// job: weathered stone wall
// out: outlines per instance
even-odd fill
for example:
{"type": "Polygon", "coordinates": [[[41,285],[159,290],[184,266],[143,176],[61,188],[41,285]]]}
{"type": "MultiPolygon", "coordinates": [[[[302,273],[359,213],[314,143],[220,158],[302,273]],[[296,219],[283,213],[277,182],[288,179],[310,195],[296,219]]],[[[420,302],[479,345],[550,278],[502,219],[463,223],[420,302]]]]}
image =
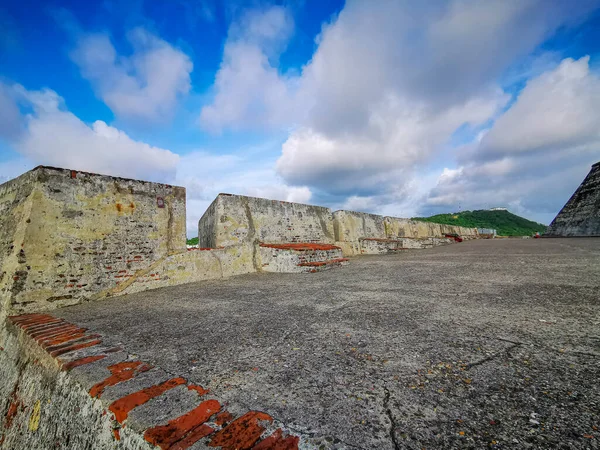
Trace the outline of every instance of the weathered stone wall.
{"type": "MultiPolygon", "coordinates": [[[[445,234],[457,234],[467,239],[477,237],[477,229],[430,223],[344,210],[333,213],[327,208],[315,206],[225,194],[220,194],[210,206],[199,222],[199,246],[209,248],[228,247],[242,242],[257,243],[291,243],[306,242],[335,244],[343,250],[344,255],[353,255],[366,253],[361,247],[361,241],[365,239],[398,240],[407,244],[402,248],[420,248],[450,242],[444,238],[445,234]],[[416,245],[406,239],[416,239],[420,240],[416,245]]],[[[391,245],[370,244],[365,246],[368,250],[391,245]]]]}
{"type": "Polygon", "coordinates": [[[0,330],[0,342],[2,346],[0,353],[0,439],[0,449],[46,449],[53,448],[85,450],[100,449],[115,449],[118,443],[120,449],[145,449],[149,450],[154,447],[147,443],[136,433],[125,430],[121,434],[119,443],[115,441],[111,420],[100,402],[91,398],[86,390],[64,371],[60,370],[56,361],[23,334],[18,332],[13,326],[3,326],[0,330]]]}
{"type": "Polygon", "coordinates": [[[23,242],[27,218],[31,209],[30,195],[34,188],[36,173],[28,172],[15,179],[0,185],[0,311],[0,321],[3,316],[5,297],[10,294],[10,290],[13,286],[14,277],[22,275],[13,271],[8,274],[4,268],[5,264],[14,266],[18,260],[21,248],[15,248],[15,242],[23,242]]]}
{"type": "Polygon", "coordinates": [[[593,165],[590,172],[570,199],[549,226],[543,236],[556,237],[578,236],[583,237],[600,236],[600,162],[593,165]]]}
{"type": "Polygon", "coordinates": [[[333,213],[335,236],[336,241],[350,242],[357,241],[362,238],[386,238],[385,217],[378,215],[359,212],[341,210],[333,213]]]}
{"type": "Polygon", "coordinates": [[[259,243],[300,243],[335,244],[347,255],[362,254],[377,250],[428,246],[432,242],[441,244],[444,233],[455,233],[465,236],[472,234],[473,230],[348,211],[331,212],[329,208],[220,193],[199,222],[200,247],[212,250],[187,252],[185,242],[185,188],[46,167],[39,167],[0,187],[0,293],[1,297],[0,320],[9,312],[50,309],[113,295],[264,270],[264,266],[280,267],[270,255],[260,251],[259,243]],[[367,239],[398,240],[394,243],[360,243],[367,239]],[[405,239],[421,239],[415,245],[405,239]],[[273,263],[262,261],[267,255],[273,263]]]}
{"type": "Polygon", "coordinates": [[[173,186],[45,167],[40,167],[0,187],[0,207],[2,211],[0,237],[3,252],[2,267],[2,309],[19,311],[44,309],[76,303],[110,291],[142,269],[171,254],[185,251],[185,189],[173,186]]]}
{"type": "Polygon", "coordinates": [[[330,243],[334,241],[334,235],[332,215],[330,209],[323,207],[243,196],[220,194],[199,221],[199,246],[212,248],[232,246],[243,242],[253,242],[257,241],[269,243],[290,242],[325,242],[330,243]]]}
{"type": "Polygon", "coordinates": [[[345,255],[374,254],[388,253],[409,248],[428,248],[438,245],[442,245],[454,241],[445,238],[445,234],[457,234],[466,239],[477,238],[477,232],[476,228],[469,228],[425,222],[358,212],[341,210],[334,212],[333,216],[336,244],[343,249],[345,255]]]}
{"type": "Polygon", "coordinates": [[[201,281],[224,278],[237,275],[257,272],[256,250],[254,245],[250,243],[243,243],[238,245],[217,249],[191,249],[185,252],[172,255],[158,261],[143,271],[137,273],[135,277],[124,282],[114,294],[127,294],[151,289],[201,281]]]}

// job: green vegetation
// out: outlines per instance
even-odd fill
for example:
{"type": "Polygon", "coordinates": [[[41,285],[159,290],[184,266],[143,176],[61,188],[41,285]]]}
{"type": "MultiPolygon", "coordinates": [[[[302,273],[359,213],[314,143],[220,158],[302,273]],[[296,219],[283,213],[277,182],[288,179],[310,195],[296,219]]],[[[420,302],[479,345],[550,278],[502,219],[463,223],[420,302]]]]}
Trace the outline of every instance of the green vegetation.
{"type": "Polygon", "coordinates": [[[459,213],[445,214],[440,214],[429,217],[417,217],[412,219],[422,221],[467,227],[486,228],[496,229],[498,235],[509,236],[529,236],[538,232],[542,233],[546,230],[546,225],[537,223],[503,210],[476,210],[474,211],[464,211],[459,213]]]}
{"type": "Polygon", "coordinates": [[[194,246],[198,245],[199,242],[199,238],[197,237],[193,237],[195,238],[187,239],[187,245],[194,246]]]}

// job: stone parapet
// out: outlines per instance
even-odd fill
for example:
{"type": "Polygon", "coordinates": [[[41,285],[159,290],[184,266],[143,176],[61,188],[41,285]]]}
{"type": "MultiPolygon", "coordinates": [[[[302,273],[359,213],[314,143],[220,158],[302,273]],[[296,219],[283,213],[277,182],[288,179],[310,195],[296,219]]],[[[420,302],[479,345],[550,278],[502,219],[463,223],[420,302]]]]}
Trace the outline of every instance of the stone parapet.
{"type": "Polygon", "coordinates": [[[600,162],[594,164],[585,179],[549,226],[544,234],[545,237],[587,237],[600,236],[600,162]]]}

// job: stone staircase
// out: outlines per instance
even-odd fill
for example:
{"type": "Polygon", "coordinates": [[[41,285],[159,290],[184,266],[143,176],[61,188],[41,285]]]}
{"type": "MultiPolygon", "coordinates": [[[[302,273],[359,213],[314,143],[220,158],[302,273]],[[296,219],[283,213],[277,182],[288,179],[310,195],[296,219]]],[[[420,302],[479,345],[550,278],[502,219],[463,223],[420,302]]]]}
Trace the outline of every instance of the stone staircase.
{"type": "Polygon", "coordinates": [[[260,257],[262,261],[262,270],[268,272],[291,273],[313,273],[322,271],[348,264],[348,259],[343,257],[342,248],[333,245],[321,243],[260,243],[259,247],[260,257]]]}

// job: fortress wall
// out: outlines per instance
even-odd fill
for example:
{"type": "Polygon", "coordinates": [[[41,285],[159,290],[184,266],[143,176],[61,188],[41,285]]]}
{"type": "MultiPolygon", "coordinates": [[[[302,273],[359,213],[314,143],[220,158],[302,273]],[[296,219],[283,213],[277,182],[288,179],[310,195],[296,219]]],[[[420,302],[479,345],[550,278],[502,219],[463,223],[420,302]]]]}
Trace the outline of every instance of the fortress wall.
{"type": "Polygon", "coordinates": [[[214,279],[226,278],[232,276],[256,272],[255,251],[254,244],[247,243],[217,249],[191,249],[185,252],[172,255],[159,261],[140,273],[117,293],[126,294],[152,289],[214,279]]]}
{"type": "Polygon", "coordinates": [[[335,236],[335,241],[348,242],[352,242],[357,241],[362,238],[386,238],[385,219],[383,216],[373,214],[351,211],[341,210],[333,213],[335,236]]]}
{"type": "Polygon", "coordinates": [[[188,252],[185,243],[185,188],[47,167],[39,167],[0,186],[0,228],[1,299],[0,320],[9,310],[15,312],[50,309],[113,295],[258,271],[264,267],[257,243],[307,243],[337,244],[345,255],[369,253],[368,249],[413,247],[407,239],[419,240],[417,247],[444,242],[444,233],[467,235],[473,230],[350,211],[331,212],[329,208],[220,193],[199,221],[199,245],[213,250],[188,252]],[[396,240],[395,244],[361,245],[365,239],[396,240]]]}
{"type": "Polygon", "coordinates": [[[243,196],[220,194],[199,221],[199,246],[212,248],[225,247],[245,242],[253,242],[258,241],[268,243],[293,242],[315,242],[330,243],[334,241],[334,235],[332,215],[329,208],[309,205],[243,196]]]}
{"type": "Polygon", "coordinates": [[[572,236],[583,237],[600,236],[600,162],[593,165],[590,171],[582,183],[549,226],[544,234],[545,237],[567,237],[572,236]]]}
{"type": "MultiPolygon", "coordinates": [[[[476,229],[431,223],[359,212],[341,210],[333,213],[327,208],[301,204],[226,194],[220,194],[210,206],[199,222],[199,246],[206,248],[228,247],[243,242],[286,243],[308,242],[319,243],[333,243],[343,249],[344,256],[366,253],[361,248],[360,240],[371,239],[389,240],[412,239],[422,240],[436,238],[435,243],[445,243],[444,234],[457,234],[468,238],[477,237],[476,229]]],[[[421,246],[429,246],[428,242],[422,241],[421,246]]]]}
{"type": "Polygon", "coordinates": [[[21,248],[15,246],[15,242],[23,239],[27,217],[31,207],[30,195],[34,187],[35,174],[31,171],[0,185],[0,320],[4,309],[5,299],[9,294],[13,284],[13,278],[20,275],[13,272],[9,273],[3,269],[5,265],[11,267],[16,265],[21,248]]]}
{"type": "Polygon", "coordinates": [[[12,241],[14,247],[3,261],[3,306],[17,311],[47,309],[80,302],[83,298],[93,298],[133,276],[137,271],[170,254],[185,251],[185,188],[45,167],[39,167],[0,188],[0,205],[14,214],[15,219],[0,231],[2,245],[12,241]]]}
{"type": "Polygon", "coordinates": [[[353,242],[363,239],[390,239],[411,238],[415,239],[436,238],[443,238],[445,234],[456,234],[466,237],[472,237],[477,235],[476,229],[413,220],[358,212],[341,210],[333,213],[335,236],[337,242],[353,242]]]}
{"type": "Polygon", "coordinates": [[[445,234],[457,234],[464,238],[470,239],[478,236],[475,228],[468,228],[413,220],[351,211],[337,211],[333,213],[336,245],[342,248],[344,255],[379,254],[393,252],[409,248],[427,248],[453,242],[453,239],[446,239],[445,234]]]}

